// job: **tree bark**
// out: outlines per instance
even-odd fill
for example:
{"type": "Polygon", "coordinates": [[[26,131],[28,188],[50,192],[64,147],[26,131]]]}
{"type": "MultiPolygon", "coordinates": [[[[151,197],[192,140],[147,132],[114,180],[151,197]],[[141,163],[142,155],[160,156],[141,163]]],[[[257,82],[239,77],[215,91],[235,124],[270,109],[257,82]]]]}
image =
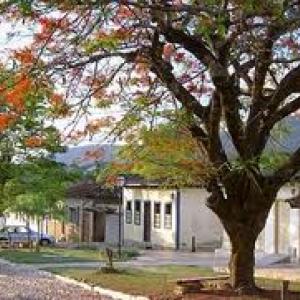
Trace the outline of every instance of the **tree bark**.
{"type": "Polygon", "coordinates": [[[258,237],[265,225],[271,205],[267,207],[257,205],[257,211],[240,210],[240,212],[236,214],[231,214],[227,217],[223,218],[222,221],[231,243],[231,255],[229,263],[230,276],[232,288],[242,294],[252,294],[258,291],[255,284],[254,272],[255,268],[255,244],[258,237]]]}
{"type": "Polygon", "coordinates": [[[231,256],[229,264],[231,283],[233,289],[237,290],[243,293],[250,293],[256,290],[254,275],[255,261],[255,242],[257,238],[258,234],[253,234],[250,236],[245,233],[244,235],[239,237],[239,239],[233,238],[233,240],[231,236],[231,243],[232,247],[231,252],[231,256]]]}
{"type": "Polygon", "coordinates": [[[232,288],[243,294],[255,293],[259,290],[256,288],[254,275],[255,261],[255,244],[258,237],[265,225],[268,215],[276,196],[276,191],[267,186],[260,185],[260,190],[253,186],[251,181],[245,179],[240,176],[240,178],[235,178],[226,189],[226,197],[223,193],[214,191],[208,201],[208,205],[219,217],[229,237],[231,244],[231,256],[229,264],[230,276],[232,288]]]}

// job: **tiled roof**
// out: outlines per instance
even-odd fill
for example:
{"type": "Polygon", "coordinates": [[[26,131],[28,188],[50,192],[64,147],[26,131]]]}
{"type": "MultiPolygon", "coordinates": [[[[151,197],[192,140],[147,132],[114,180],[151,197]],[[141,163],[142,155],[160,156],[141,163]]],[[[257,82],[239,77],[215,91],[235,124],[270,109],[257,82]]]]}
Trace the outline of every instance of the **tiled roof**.
{"type": "Polygon", "coordinates": [[[119,191],[116,189],[111,189],[105,188],[98,184],[94,181],[90,180],[83,180],[79,182],[78,182],[70,187],[67,191],[67,197],[70,198],[86,200],[91,200],[95,201],[95,204],[118,204],[119,202],[119,191]]]}

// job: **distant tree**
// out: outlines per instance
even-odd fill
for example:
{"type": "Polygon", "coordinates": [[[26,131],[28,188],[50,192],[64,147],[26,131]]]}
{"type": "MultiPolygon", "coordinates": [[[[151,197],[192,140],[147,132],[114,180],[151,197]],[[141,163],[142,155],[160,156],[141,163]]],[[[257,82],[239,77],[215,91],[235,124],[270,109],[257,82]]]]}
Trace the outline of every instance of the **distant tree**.
{"type": "Polygon", "coordinates": [[[55,218],[64,218],[65,210],[66,190],[70,184],[80,178],[80,172],[76,170],[70,170],[57,163],[50,160],[38,158],[32,161],[12,166],[14,167],[10,175],[10,179],[6,181],[3,187],[3,196],[6,201],[6,205],[8,210],[41,220],[46,216],[51,216],[55,218]]]}
{"type": "MultiPolygon", "coordinates": [[[[279,189],[300,170],[300,148],[267,172],[261,163],[265,156],[266,145],[273,133],[274,126],[286,117],[300,109],[299,87],[300,77],[299,54],[300,6],[299,1],[221,0],[185,1],[137,1],[133,0],[111,1],[79,1],[13,1],[14,5],[2,9],[11,18],[25,18],[36,25],[32,44],[16,55],[24,66],[32,65],[49,81],[60,85],[67,91],[63,101],[59,98],[59,109],[65,112],[72,105],[77,117],[87,112],[95,103],[99,108],[119,107],[123,110],[121,122],[114,133],[130,132],[134,135],[146,122],[151,129],[160,122],[178,119],[178,115],[169,112],[184,111],[189,121],[186,126],[201,148],[205,150],[210,163],[218,172],[207,180],[205,186],[210,193],[207,204],[220,219],[231,241],[232,251],[230,266],[232,287],[241,291],[255,291],[254,270],[254,251],[256,239],[264,227],[269,212],[279,189]],[[234,161],[226,152],[221,141],[220,132],[225,132],[232,143],[236,154],[234,161]]],[[[72,133],[75,138],[81,135],[93,134],[110,123],[113,117],[90,121],[82,131],[72,133]]]]}

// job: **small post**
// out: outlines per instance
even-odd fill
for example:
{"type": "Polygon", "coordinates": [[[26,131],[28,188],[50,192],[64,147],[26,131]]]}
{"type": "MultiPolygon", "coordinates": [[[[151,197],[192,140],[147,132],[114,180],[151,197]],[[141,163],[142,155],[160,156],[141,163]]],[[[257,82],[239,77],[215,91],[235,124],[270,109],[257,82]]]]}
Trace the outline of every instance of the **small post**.
{"type": "Polygon", "coordinates": [[[118,197],[118,209],[119,213],[118,228],[119,229],[118,236],[118,251],[119,259],[121,259],[122,251],[122,214],[123,196],[123,188],[125,185],[125,183],[126,181],[124,176],[119,176],[117,177],[116,186],[118,187],[117,191],[118,197]]]}
{"type": "Polygon", "coordinates": [[[282,281],[281,290],[281,300],[285,300],[288,299],[287,296],[289,285],[289,280],[284,280],[282,281]]]}
{"type": "Polygon", "coordinates": [[[119,228],[118,237],[118,255],[120,260],[121,260],[122,252],[121,248],[122,246],[121,242],[122,238],[122,229],[121,225],[122,219],[121,211],[122,205],[122,190],[121,190],[119,198],[119,202],[118,211],[119,211],[118,218],[118,230],[119,228]]]}
{"type": "Polygon", "coordinates": [[[196,252],[196,240],[195,236],[192,236],[192,252],[196,252]]]}

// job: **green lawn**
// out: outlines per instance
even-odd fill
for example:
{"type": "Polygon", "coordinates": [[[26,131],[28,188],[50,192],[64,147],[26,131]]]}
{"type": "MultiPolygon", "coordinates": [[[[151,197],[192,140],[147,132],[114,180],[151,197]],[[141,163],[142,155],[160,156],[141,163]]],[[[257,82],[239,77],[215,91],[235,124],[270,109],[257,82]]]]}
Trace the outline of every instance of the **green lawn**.
{"type": "MultiPolygon", "coordinates": [[[[175,280],[181,278],[203,276],[211,276],[216,275],[211,269],[201,268],[193,266],[169,266],[147,267],[136,269],[131,268],[120,270],[120,273],[107,274],[100,271],[77,269],[51,269],[52,272],[58,274],[91,284],[135,295],[145,295],[149,296],[162,295],[168,295],[172,294],[175,288],[175,280]]],[[[280,290],[281,284],[281,280],[276,280],[257,278],[257,285],[259,286],[268,289],[280,290]]],[[[300,282],[295,282],[290,284],[289,290],[300,292],[300,282]]],[[[235,297],[236,300],[245,299],[250,300],[267,299],[271,299],[273,298],[241,297],[235,297]]]]}
{"type": "MultiPolygon", "coordinates": [[[[259,278],[257,278],[257,282],[259,286],[264,287],[268,289],[281,289],[281,285],[282,281],[277,279],[259,278]]],[[[290,282],[289,286],[289,290],[297,292],[300,292],[300,282],[290,282]]],[[[299,298],[300,300],[300,296],[299,294],[299,298]]]]}
{"type": "MultiPolygon", "coordinates": [[[[12,262],[21,263],[33,264],[38,263],[38,264],[47,263],[56,263],[75,262],[102,261],[106,261],[106,256],[103,250],[89,249],[78,249],[56,248],[41,248],[40,252],[35,252],[34,250],[26,249],[0,249],[0,257],[8,260],[12,262]]],[[[127,260],[137,255],[137,252],[132,250],[124,250],[121,260],[127,260]]]]}
{"type": "Polygon", "coordinates": [[[158,295],[167,294],[173,291],[175,286],[174,280],[179,278],[201,276],[210,276],[214,274],[212,270],[208,269],[191,266],[161,266],[157,267],[147,267],[136,269],[131,268],[120,270],[120,273],[107,274],[100,271],[77,269],[55,269],[49,270],[55,273],[92,284],[111,289],[131,294],[140,295],[158,295]]]}

